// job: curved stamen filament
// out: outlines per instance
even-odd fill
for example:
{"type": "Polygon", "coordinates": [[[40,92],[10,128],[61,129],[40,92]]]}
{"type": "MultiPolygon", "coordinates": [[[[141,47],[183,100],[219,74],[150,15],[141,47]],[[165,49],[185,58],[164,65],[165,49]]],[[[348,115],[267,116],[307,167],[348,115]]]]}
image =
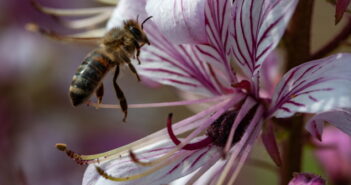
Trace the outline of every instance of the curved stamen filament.
{"type": "Polygon", "coordinates": [[[96,14],[103,13],[107,11],[113,11],[113,10],[115,7],[114,6],[106,7],[90,8],[72,9],[67,9],[51,8],[45,7],[40,4],[36,1],[35,0],[31,0],[31,3],[37,10],[50,15],[61,16],[87,16],[96,14]]]}
{"type": "MultiPolygon", "coordinates": [[[[187,144],[181,149],[188,150],[196,150],[201,149],[211,144],[212,143],[212,139],[210,137],[206,137],[206,138],[198,142],[194,143],[187,144]]],[[[181,142],[174,133],[172,127],[172,113],[170,113],[168,117],[167,126],[167,130],[169,135],[171,139],[174,143],[175,145],[179,145],[181,142]]]]}
{"type": "Polygon", "coordinates": [[[263,107],[260,105],[257,109],[248,127],[249,127],[245,132],[245,133],[241,140],[234,146],[234,150],[221,173],[221,174],[217,182],[217,185],[222,185],[227,177],[229,177],[228,175],[232,170],[230,182],[231,181],[237,177],[239,170],[235,170],[233,171],[232,167],[236,164],[237,164],[236,169],[240,169],[242,166],[247,157],[250,150],[261,129],[259,128],[262,124],[263,107]]]}
{"type": "Polygon", "coordinates": [[[192,179],[189,179],[185,185],[192,185],[207,171],[217,162],[220,155],[216,154],[218,155],[212,157],[205,165],[201,167],[201,169],[194,174],[191,178],[192,179]]]}
{"type": "Polygon", "coordinates": [[[133,162],[142,166],[151,166],[150,163],[151,162],[143,162],[138,159],[135,153],[131,150],[129,151],[129,155],[131,159],[133,162]]]}
{"type": "Polygon", "coordinates": [[[74,152],[68,149],[67,150],[67,146],[66,144],[58,143],[57,145],[56,143],[56,148],[60,150],[61,151],[65,152],[67,155],[68,156],[78,163],[79,164],[84,165],[89,164],[94,162],[88,160],[84,160],[82,159],[80,154],[74,152]]]}
{"type": "MultiPolygon", "coordinates": [[[[89,164],[106,161],[107,160],[111,160],[128,154],[127,151],[134,149],[142,148],[146,145],[159,141],[163,139],[169,138],[165,130],[161,130],[144,138],[127,145],[108,151],[103,153],[88,155],[76,154],[76,156],[79,155],[79,160],[85,161],[89,164]]],[[[208,115],[224,106],[228,105],[228,101],[223,101],[193,116],[179,122],[174,125],[179,134],[184,133],[195,128],[197,128],[202,125],[202,121],[207,118],[208,115]]],[[[66,144],[58,144],[57,146],[61,151],[68,150],[66,144]]],[[[241,96],[237,97],[240,98],[241,96]]]]}
{"type": "Polygon", "coordinates": [[[209,119],[204,122],[201,126],[196,129],[183,140],[182,142],[169,152],[159,158],[154,160],[147,163],[148,166],[152,166],[163,162],[168,160],[171,156],[178,152],[193,139],[199,134],[207,128],[211,124],[221,115],[231,107],[238,101],[241,99],[231,99],[222,107],[220,107],[218,111],[209,117],[209,119]]]}
{"type": "Polygon", "coordinates": [[[52,39],[63,41],[88,41],[92,42],[92,41],[96,42],[101,40],[101,37],[78,37],[61,35],[49,30],[43,29],[45,28],[40,27],[36,24],[32,23],[29,23],[25,25],[25,27],[28,31],[37,32],[52,39]]]}
{"type": "MultiPolygon", "coordinates": [[[[179,106],[195,104],[198,104],[210,102],[216,102],[227,98],[233,95],[225,95],[221,96],[212,98],[208,98],[193,100],[182,101],[168,102],[155,103],[143,104],[130,104],[129,103],[128,108],[147,108],[160,107],[179,106]]],[[[97,108],[121,108],[120,105],[110,104],[99,104],[92,102],[87,102],[87,105],[96,107],[97,108]]]]}
{"type": "Polygon", "coordinates": [[[160,163],[161,164],[150,169],[138,174],[125,177],[115,177],[106,173],[102,168],[96,166],[96,169],[99,174],[105,178],[109,180],[116,181],[125,181],[136,180],[151,174],[161,169],[162,168],[167,166],[181,158],[184,155],[177,155],[172,158],[168,158],[168,160],[165,160],[160,163]]]}
{"type": "MultiPolygon", "coordinates": [[[[77,162],[78,164],[82,164],[82,165],[98,163],[108,159],[108,157],[119,152],[120,152],[120,148],[115,149],[110,151],[98,154],[92,155],[85,155],[79,154],[68,149],[66,144],[61,143],[57,143],[56,146],[57,149],[64,152],[71,158],[77,162]]],[[[121,154],[119,157],[121,157],[122,153],[121,154]]]]}
{"type": "Polygon", "coordinates": [[[243,104],[240,109],[232,126],[230,132],[225,146],[223,150],[224,155],[229,151],[232,145],[232,144],[234,137],[235,132],[241,121],[246,121],[244,120],[243,120],[247,114],[248,114],[250,109],[252,109],[252,108],[256,103],[253,99],[249,98],[246,98],[245,102],[243,104]]]}

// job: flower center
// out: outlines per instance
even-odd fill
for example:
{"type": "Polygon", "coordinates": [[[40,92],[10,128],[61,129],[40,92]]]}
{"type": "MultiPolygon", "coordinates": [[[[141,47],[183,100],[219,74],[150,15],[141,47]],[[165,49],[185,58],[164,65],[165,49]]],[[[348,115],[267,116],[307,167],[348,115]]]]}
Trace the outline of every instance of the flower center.
{"type": "MultiPolygon", "coordinates": [[[[230,132],[230,131],[237,116],[237,111],[235,110],[230,110],[221,115],[218,119],[213,122],[207,130],[207,134],[211,139],[213,144],[217,146],[223,147],[225,146],[229,136],[230,132]]],[[[257,107],[253,107],[245,116],[239,124],[235,131],[232,142],[232,145],[240,141],[255,112],[256,108],[257,107]]]]}

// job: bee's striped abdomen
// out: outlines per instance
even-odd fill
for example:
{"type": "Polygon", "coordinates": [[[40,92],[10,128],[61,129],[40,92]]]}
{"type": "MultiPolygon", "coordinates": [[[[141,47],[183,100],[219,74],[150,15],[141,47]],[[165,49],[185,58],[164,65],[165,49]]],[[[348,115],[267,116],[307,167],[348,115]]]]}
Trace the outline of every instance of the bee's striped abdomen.
{"type": "Polygon", "coordinates": [[[96,90],[102,79],[109,70],[113,66],[111,60],[98,50],[95,50],[88,55],[83,62],[78,68],[76,73],[73,77],[73,79],[69,89],[72,103],[75,106],[79,105],[85,102],[94,92],[96,90]]]}

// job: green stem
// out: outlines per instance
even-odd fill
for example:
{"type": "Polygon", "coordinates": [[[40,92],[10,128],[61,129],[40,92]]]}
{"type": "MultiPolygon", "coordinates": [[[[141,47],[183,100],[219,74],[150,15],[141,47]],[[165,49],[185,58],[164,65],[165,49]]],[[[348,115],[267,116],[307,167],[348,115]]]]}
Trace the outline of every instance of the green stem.
{"type": "Polygon", "coordinates": [[[289,127],[289,134],[288,139],[284,142],[283,149],[283,163],[281,171],[281,179],[280,184],[283,185],[287,185],[293,176],[293,173],[302,171],[301,170],[302,159],[303,149],[303,130],[304,126],[303,121],[303,117],[301,116],[296,116],[292,118],[291,117],[288,121],[289,127]]]}
{"type": "MultiPolygon", "coordinates": [[[[309,59],[311,54],[310,49],[312,17],[313,8],[314,0],[300,0],[295,12],[291,20],[291,22],[284,37],[284,41],[286,46],[287,52],[287,68],[288,70],[296,66],[305,62],[309,59]]],[[[303,151],[303,132],[304,130],[303,117],[300,115],[288,119],[288,136],[287,140],[283,144],[283,163],[280,175],[280,185],[287,185],[291,179],[294,172],[300,172],[301,168],[303,151]]]]}

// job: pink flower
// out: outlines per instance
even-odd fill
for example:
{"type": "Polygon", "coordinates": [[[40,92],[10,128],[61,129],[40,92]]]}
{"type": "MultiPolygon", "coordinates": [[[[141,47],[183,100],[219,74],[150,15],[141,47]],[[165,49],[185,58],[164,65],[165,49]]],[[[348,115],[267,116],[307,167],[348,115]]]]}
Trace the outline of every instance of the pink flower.
{"type": "Polygon", "coordinates": [[[325,181],[319,176],[313,175],[315,174],[303,173],[297,173],[299,174],[295,174],[293,178],[289,183],[288,185],[325,185],[325,181]]]}
{"type": "MultiPolygon", "coordinates": [[[[317,115],[309,121],[308,130],[315,136],[320,137],[325,119],[350,135],[351,127],[348,115],[343,113],[345,109],[351,108],[351,54],[342,53],[302,64],[292,69],[285,74],[273,91],[271,87],[274,82],[264,83],[272,85],[260,86],[260,81],[269,77],[268,70],[262,67],[267,61],[272,59],[272,53],[278,44],[295,9],[298,0],[237,0],[233,2],[228,0],[194,0],[190,1],[176,0],[120,0],[107,26],[108,29],[121,25],[123,20],[138,18],[142,20],[149,16],[154,16],[144,27],[152,46],[143,47],[140,57],[142,64],[136,66],[139,74],[144,78],[161,84],[173,86],[181,90],[202,95],[204,99],[155,104],[151,106],[169,106],[212,102],[211,106],[192,116],[172,125],[172,114],[168,116],[166,128],[130,144],[105,153],[93,155],[78,155],[67,149],[65,145],[58,146],[78,162],[84,164],[90,164],[85,173],[83,180],[83,185],[130,184],[166,184],[187,175],[191,174],[188,184],[198,183],[202,185],[206,177],[206,184],[232,184],[235,180],[262,128],[263,121],[273,117],[282,118],[290,117],[297,113],[313,113],[317,115]],[[189,133],[184,139],[178,139],[177,135],[189,133]],[[340,116],[336,120],[335,115],[340,116]]],[[[279,152],[270,131],[265,140],[271,154],[275,161],[279,161],[279,152]]]]}
{"type": "Polygon", "coordinates": [[[342,185],[343,184],[350,184],[351,180],[350,176],[351,172],[351,149],[347,146],[351,146],[351,139],[348,135],[337,129],[333,127],[327,127],[323,135],[323,140],[324,141],[320,142],[321,146],[315,153],[320,162],[324,168],[329,177],[334,184],[342,185]]]}

